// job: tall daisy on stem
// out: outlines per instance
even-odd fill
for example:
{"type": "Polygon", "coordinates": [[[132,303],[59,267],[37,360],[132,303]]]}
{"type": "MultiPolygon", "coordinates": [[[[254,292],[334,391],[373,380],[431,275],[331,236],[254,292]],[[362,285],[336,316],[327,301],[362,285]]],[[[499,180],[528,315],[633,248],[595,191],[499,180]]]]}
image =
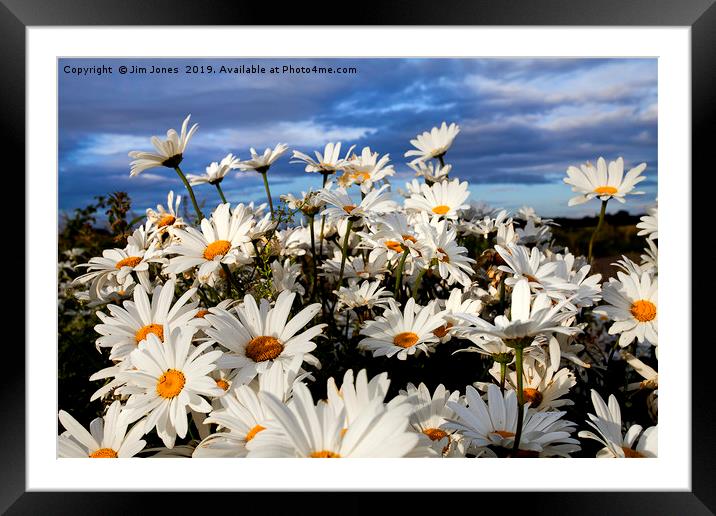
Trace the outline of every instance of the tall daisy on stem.
{"type": "Polygon", "coordinates": [[[267,173],[271,165],[288,150],[288,146],[279,142],[274,149],[266,148],[262,155],[258,155],[253,147],[250,149],[251,159],[239,163],[239,168],[245,171],[254,170],[262,175],[272,217],[274,213],[273,203],[267,178],[267,173]]]}
{"type": "Polygon", "coordinates": [[[612,161],[607,164],[604,158],[600,157],[597,161],[596,167],[590,163],[583,164],[578,168],[571,165],[567,170],[567,177],[562,180],[572,186],[572,190],[580,194],[570,199],[568,205],[572,206],[582,204],[596,197],[602,201],[598,224],[590,240],[588,248],[588,262],[591,263],[593,246],[595,239],[603,224],[608,201],[613,198],[624,204],[626,194],[636,195],[645,193],[640,191],[633,191],[636,185],[647,178],[641,175],[646,167],[646,163],[642,163],[631,169],[624,176],[624,160],[620,156],[616,161],[612,161]]]}
{"type": "Polygon", "coordinates": [[[219,162],[212,162],[206,169],[206,175],[194,175],[190,174],[186,176],[192,186],[205,183],[211,184],[215,186],[223,203],[228,203],[221,187],[221,183],[228,172],[239,167],[240,160],[230,153],[219,162]]]}
{"type": "MultiPolygon", "coordinates": [[[[306,154],[294,150],[292,163],[306,163],[305,171],[309,173],[314,173],[319,172],[322,176],[322,188],[326,187],[327,181],[329,176],[346,167],[349,157],[355,146],[351,146],[346,153],[344,158],[340,158],[341,142],[334,143],[330,142],[324,147],[324,152],[314,151],[316,158],[315,160],[306,154]]],[[[321,226],[319,240],[319,255],[323,256],[323,244],[325,224],[325,214],[321,219],[321,226]]]]}
{"type": "Polygon", "coordinates": [[[403,155],[406,157],[416,156],[412,163],[424,162],[430,159],[437,159],[440,163],[440,167],[445,167],[444,156],[451,146],[455,138],[460,131],[460,127],[456,124],[452,122],[449,126],[444,121],[440,127],[433,127],[430,132],[425,131],[410,142],[415,148],[408,151],[403,155]]]}
{"type": "Polygon", "coordinates": [[[339,221],[347,218],[347,226],[342,247],[342,256],[338,282],[339,287],[342,282],[350,234],[354,223],[375,214],[381,214],[394,210],[396,206],[395,202],[390,199],[389,186],[384,184],[380,189],[373,190],[364,197],[359,204],[355,204],[344,188],[334,191],[324,190],[319,193],[319,198],[327,204],[324,214],[330,221],[339,221]]]}
{"type": "Polygon", "coordinates": [[[191,115],[188,115],[183,122],[180,135],[173,129],[168,129],[166,141],[156,136],[151,137],[151,141],[158,153],[139,151],[129,151],[129,157],[134,158],[130,165],[131,169],[130,176],[135,176],[148,169],[164,166],[169,168],[173,168],[184,184],[188,191],[199,221],[204,218],[198,205],[192,188],[183,172],[179,166],[182,160],[186,145],[198,128],[198,124],[194,124],[187,132],[188,125],[191,115]]]}
{"type": "Polygon", "coordinates": [[[515,358],[518,403],[520,408],[518,415],[517,429],[513,451],[517,452],[522,432],[523,420],[524,393],[523,382],[523,358],[524,350],[533,343],[535,337],[552,333],[560,333],[568,335],[582,331],[575,327],[564,326],[560,324],[574,314],[566,308],[566,300],[554,306],[546,294],[539,294],[533,301],[527,278],[523,278],[517,282],[513,289],[511,301],[510,319],[503,315],[497,316],[492,324],[474,315],[465,313],[454,314],[454,316],[474,325],[469,331],[474,335],[481,335],[501,339],[505,345],[514,350],[515,358]]]}

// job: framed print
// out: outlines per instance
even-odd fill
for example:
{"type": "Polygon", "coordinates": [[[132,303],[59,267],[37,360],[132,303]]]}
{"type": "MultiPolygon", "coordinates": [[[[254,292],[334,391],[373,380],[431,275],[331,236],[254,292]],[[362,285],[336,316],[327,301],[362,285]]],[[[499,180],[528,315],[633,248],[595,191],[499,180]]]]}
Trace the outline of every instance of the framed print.
{"type": "Polygon", "coordinates": [[[712,125],[716,10],[711,1],[612,4],[529,2],[496,5],[448,3],[434,16],[428,3],[384,5],[341,25],[289,9],[183,2],[167,5],[5,1],[2,7],[5,141],[14,170],[25,170],[25,348],[11,347],[3,399],[6,408],[3,510],[16,513],[81,511],[133,512],[147,495],[128,491],[157,491],[178,509],[189,491],[232,492],[254,506],[270,491],[293,491],[290,503],[305,504],[313,490],[367,510],[366,491],[471,492],[500,499],[506,491],[545,512],[603,513],[617,506],[628,512],[709,514],[714,510],[712,417],[706,340],[691,336],[704,304],[692,301],[692,233],[705,205],[692,200],[692,170],[704,168],[712,125]],[[313,461],[301,458],[347,458],[355,460],[313,461]]]}

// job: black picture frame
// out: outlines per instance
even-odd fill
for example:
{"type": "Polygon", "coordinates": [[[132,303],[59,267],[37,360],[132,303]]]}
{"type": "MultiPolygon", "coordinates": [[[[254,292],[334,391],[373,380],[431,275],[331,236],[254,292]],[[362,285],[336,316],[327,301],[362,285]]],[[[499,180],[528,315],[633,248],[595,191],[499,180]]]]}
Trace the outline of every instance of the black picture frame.
{"type": "MultiPolygon", "coordinates": [[[[141,25],[334,25],[347,22],[352,25],[416,25],[681,26],[691,27],[692,132],[692,169],[710,171],[714,166],[709,154],[714,144],[716,93],[716,7],[713,0],[533,0],[471,1],[443,0],[440,4],[427,0],[396,1],[375,6],[365,5],[288,3],[280,6],[266,2],[163,0],[0,0],[0,62],[2,66],[2,141],[5,172],[24,170],[25,126],[25,30],[28,26],[141,25]],[[349,17],[339,13],[338,8],[354,10],[349,17]]],[[[486,501],[541,514],[713,514],[716,510],[716,448],[713,435],[716,421],[710,361],[700,359],[699,349],[711,347],[713,339],[698,339],[687,330],[682,341],[667,345],[692,346],[692,492],[625,492],[480,494],[480,506],[486,501]]],[[[0,510],[9,514],[102,513],[141,513],[159,501],[168,511],[180,510],[197,495],[189,493],[154,494],[146,493],[25,492],[25,381],[25,350],[6,334],[5,363],[14,367],[4,369],[0,393],[3,421],[0,430],[3,452],[0,456],[0,510]]],[[[319,501],[313,493],[288,493],[283,502],[312,511],[328,510],[334,513],[363,513],[376,507],[377,502],[361,494],[321,494],[319,501]]],[[[266,502],[267,493],[212,494],[212,501],[222,513],[232,501],[228,497],[240,498],[242,511],[266,502]]],[[[681,321],[688,329],[711,309],[712,301],[701,305],[692,299],[692,321],[681,321]]],[[[691,203],[694,229],[699,220],[707,220],[707,203],[691,203]]],[[[411,505],[424,504],[433,496],[429,493],[414,493],[399,502],[411,505]]],[[[690,171],[663,171],[688,176],[690,171]]],[[[32,300],[24,299],[24,306],[32,306],[32,300]]]]}

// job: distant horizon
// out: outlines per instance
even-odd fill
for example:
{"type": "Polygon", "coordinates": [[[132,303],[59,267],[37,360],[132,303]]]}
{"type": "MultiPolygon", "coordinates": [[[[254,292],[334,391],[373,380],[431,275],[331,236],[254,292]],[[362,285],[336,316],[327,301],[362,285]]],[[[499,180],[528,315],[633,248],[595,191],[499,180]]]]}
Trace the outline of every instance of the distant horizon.
{"type": "MultiPolygon", "coordinates": [[[[403,155],[416,135],[446,121],[458,123],[462,129],[445,159],[453,165],[453,176],[470,182],[471,202],[514,211],[524,205],[531,206],[542,216],[580,218],[597,214],[598,202],[568,208],[567,202],[574,192],[562,182],[567,168],[603,156],[609,161],[623,155],[626,168],[646,161],[646,180],[638,186],[646,195],[627,197],[627,203],[609,202],[609,214],[623,210],[640,215],[655,202],[657,191],[657,59],[249,59],[61,59],[59,69],[59,211],[68,214],[93,202],[95,196],[126,190],[137,214],[165,203],[168,190],[187,196],[180,181],[171,169],[154,169],[129,178],[129,150],[152,150],[151,135],[163,136],[168,128],[180,129],[183,118],[189,113],[200,128],[188,146],[182,166],[186,173],[202,173],[207,165],[231,152],[245,160],[250,146],[260,151],[281,142],[310,155],[330,141],[342,141],[344,149],[369,147],[382,155],[389,153],[397,174],[389,179],[395,192],[414,176],[403,155]],[[343,75],[230,73],[224,74],[64,74],[64,67],[138,66],[181,67],[188,65],[240,65],[355,66],[356,74],[343,75]]],[[[300,165],[290,163],[290,151],[268,171],[274,196],[320,187],[320,176],[305,173],[300,165]]],[[[258,174],[233,172],[221,183],[231,203],[266,202],[262,182],[258,174]]],[[[198,198],[217,203],[216,192],[207,185],[196,187],[198,198]]]]}

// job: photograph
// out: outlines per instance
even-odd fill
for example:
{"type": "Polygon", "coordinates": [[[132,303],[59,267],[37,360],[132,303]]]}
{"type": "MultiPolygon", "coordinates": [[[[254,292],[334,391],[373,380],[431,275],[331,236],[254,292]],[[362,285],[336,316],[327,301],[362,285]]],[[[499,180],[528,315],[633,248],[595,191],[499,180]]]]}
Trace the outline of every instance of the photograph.
{"type": "Polygon", "coordinates": [[[56,458],[401,458],[409,469],[411,459],[548,459],[643,458],[658,462],[659,207],[660,59],[648,57],[57,57],[57,406],[56,458]]]}

